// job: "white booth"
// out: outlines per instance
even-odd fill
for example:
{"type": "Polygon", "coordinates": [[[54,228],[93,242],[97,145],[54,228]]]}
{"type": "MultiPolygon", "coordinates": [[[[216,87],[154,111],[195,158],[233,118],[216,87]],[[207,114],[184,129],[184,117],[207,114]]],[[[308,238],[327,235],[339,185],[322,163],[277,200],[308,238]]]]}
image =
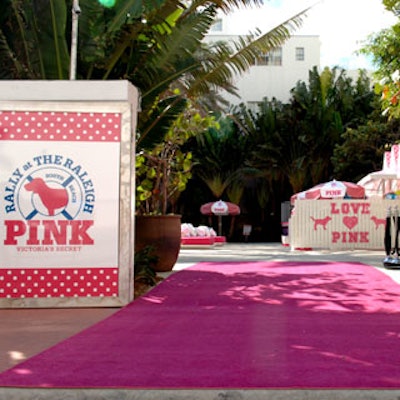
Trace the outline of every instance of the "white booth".
{"type": "Polygon", "coordinates": [[[0,307],[46,307],[121,306],[133,299],[134,165],[134,139],[138,102],[138,92],[128,81],[0,81],[0,222],[0,307]]]}
{"type": "Polygon", "coordinates": [[[345,199],[325,200],[296,200],[294,209],[289,222],[289,242],[292,249],[300,248],[325,249],[371,249],[380,250],[384,253],[384,240],[386,217],[388,208],[400,207],[400,200],[385,200],[378,198],[374,198],[366,200],[345,199]]]}

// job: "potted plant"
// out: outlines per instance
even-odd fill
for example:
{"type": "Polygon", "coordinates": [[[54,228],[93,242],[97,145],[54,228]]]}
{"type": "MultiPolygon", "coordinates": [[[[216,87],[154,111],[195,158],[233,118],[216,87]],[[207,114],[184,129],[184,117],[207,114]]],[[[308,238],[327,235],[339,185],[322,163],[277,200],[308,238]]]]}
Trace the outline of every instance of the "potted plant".
{"type": "Polygon", "coordinates": [[[158,258],[155,268],[157,272],[168,271],[172,269],[178,257],[181,243],[181,216],[175,213],[175,204],[180,194],[186,187],[187,183],[191,177],[192,159],[192,152],[185,151],[183,146],[189,138],[215,124],[213,117],[202,117],[193,107],[187,107],[173,122],[161,141],[148,149],[141,148],[136,155],[136,205],[135,228],[135,253],[148,246],[152,246],[158,258]]]}

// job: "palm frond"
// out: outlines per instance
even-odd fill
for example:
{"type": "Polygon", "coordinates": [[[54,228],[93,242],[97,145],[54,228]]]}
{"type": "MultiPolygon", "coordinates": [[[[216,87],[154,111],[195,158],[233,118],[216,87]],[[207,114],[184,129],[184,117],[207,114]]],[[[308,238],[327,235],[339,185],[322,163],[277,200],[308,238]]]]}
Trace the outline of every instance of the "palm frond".
{"type": "MultiPolygon", "coordinates": [[[[205,34],[209,29],[213,22],[215,15],[215,10],[211,8],[200,13],[194,14],[175,27],[173,33],[162,38],[158,38],[163,44],[154,48],[154,53],[147,52],[145,61],[146,69],[141,73],[142,81],[149,89],[143,91],[143,96],[151,95],[153,96],[169,86],[172,82],[176,81],[181,77],[187,74],[191,74],[193,69],[197,67],[198,61],[195,55],[196,50],[201,44],[205,34]],[[158,76],[158,85],[154,85],[154,76],[158,76]]],[[[184,80],[180,80],[180,85],[184,84],[184,80]]],[[[143,60],[139,65],[143,65],[143,60]]],[[[136,70],[136,73],[140,71],[136,70]]]]}
{"type": "Polygon", "coordinates": [[[187,101],[179,96],[172,96],[158,102],[151,110],[145,110],[140,114],[136,146],[140,149],[148,149],[154,147],[154,145],[160,143],[163,138],[172,124],[184,110],[187,104],[187,101]]]}
{"type": "Polygon", "coordinates": [[[189,13],[195,10],[205,8],[212,4],[226,14],[237,8],[241,8],[246,7],[244,8],[258,7],[264,4],[263,0],[205,0],[193,0],[188,8],[189,13]]]}
{"type": "Polygon", "coordinates": [[[31,41],[28,41],[29,35],[29,31],[27,23],[28,19],[25,12],[22,1],[13,0],[15,1],[5,0],[0,4],[0,52],[2,63],[2,69],[1,76],[5,79],[23,79],[34,78],[34,65],[31,63],[30,52],[32,45],[31,41]]]}
{"type": "Polygon", "coordinates": [[[36,46],[30,50],[34,57],[43,64],[42,73],[46,75],[41,77],[44,79],[67,79],[69,67],[69,51],[66,38],[67,16],[67,6],[65,1],[53,0],[48,1],[42,0],[35,0],[32,7],[26,7],[27,17],[33,23],[29,26],[30,32],[30,39],[36,46]]]}
{"type": "Polygon", "coordinates": [[[11,49],[3,32],[0,29],[0,57],[2,61],[2,67],[0,71],[0,79],[22,79],[27,76],[27,71],[25,67],[20,62],[11,49]]]}

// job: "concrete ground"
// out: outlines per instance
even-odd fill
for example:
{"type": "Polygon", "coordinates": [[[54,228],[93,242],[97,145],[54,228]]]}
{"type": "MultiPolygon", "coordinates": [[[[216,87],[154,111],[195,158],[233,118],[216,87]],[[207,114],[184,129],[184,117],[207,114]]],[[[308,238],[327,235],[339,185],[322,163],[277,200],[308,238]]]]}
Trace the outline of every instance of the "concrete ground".
{"type": "MultiPolygon", "coordinates": [[[[0,372],[7,369],[72,335],[107,317],[117,311],[117,308],[74,308],[72,309],[0,309],[0,316],[1,325],[0,334],[0,372]]],[[[376,267],[388,274],[400,283],[400,270],[387,270],[381,265],[385,254],[381,251],[360,250],[344,251],[293,251],[279,243],[256,243],[234,244],[229,243],[222,246],[198,249],[183,248],[173,271],[177,271],[199,262],[206,261],[261,260],[307,260],[322,261],[326,260],[343,261],[356,261],[363,262],[376,267]]],[[[163,273],[159,275],[166,277],[170,273],[163,273]]]]}

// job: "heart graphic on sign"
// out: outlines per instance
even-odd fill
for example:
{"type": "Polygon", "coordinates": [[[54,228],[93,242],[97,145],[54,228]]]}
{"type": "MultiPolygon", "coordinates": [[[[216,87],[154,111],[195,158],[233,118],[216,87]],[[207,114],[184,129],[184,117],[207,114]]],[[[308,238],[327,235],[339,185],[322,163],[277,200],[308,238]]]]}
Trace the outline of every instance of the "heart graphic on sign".
{"type": "Polygon", "coordinates": [[[343,218],[343,222],[346,227],[350,229],[354,228],[358,223],[358,218],[356,216],[348,217],[350,216],[346,216],[343,218]]]}

